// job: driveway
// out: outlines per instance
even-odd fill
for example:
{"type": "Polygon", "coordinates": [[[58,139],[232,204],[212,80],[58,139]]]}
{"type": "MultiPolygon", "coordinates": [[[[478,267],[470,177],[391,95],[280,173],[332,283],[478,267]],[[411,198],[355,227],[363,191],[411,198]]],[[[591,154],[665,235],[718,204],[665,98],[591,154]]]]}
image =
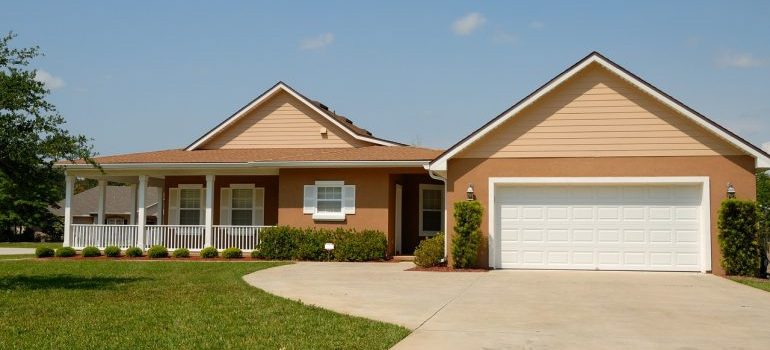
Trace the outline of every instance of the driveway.
{"type": "Polygon", "coordinates": [[[410,263],[299,263],[259,271],[244,277],[247,282],[271,293],[340,312],[403,325],[415,331],[393,349],[612,349],[625,348],[648,349],[766,349],[770,347],[770,294],[711,275],[688,273],[567,271],[495,271],[476,273],[409,272],[410,263]]]}

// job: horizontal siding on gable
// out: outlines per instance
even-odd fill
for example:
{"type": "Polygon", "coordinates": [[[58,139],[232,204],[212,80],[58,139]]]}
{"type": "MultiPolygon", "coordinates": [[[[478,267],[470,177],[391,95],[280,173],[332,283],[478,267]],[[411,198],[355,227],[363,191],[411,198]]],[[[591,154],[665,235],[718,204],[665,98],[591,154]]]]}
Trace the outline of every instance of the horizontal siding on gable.
{"type": "Polygon", "coordinates": [[[573,157],[662,156],[698,156],[743,154],[738,149],[639,90],[603,68],[591,66],[506,122],[460,153],[457,158],[573,157]]]}

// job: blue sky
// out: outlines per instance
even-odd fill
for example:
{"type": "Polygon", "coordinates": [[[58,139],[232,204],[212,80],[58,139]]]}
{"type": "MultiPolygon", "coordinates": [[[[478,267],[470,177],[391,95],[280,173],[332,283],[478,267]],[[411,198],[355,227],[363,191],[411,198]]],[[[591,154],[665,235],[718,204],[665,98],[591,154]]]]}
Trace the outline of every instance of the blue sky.
{"type": "Polygon", "coordinates": [[[448,147],[593,50],[598,51],[697,110],[760,146],[770,140],[770,2],[643,1],[638,3],[598,1],[531,2],[473,1],[398,1],[376,2],[326,1],[203,2],[183,1],[83,1],[17,1],[4,4],[0,16],[0,31],[18,33],[17,46],[39,45],[47,55],[34,63],[53,92],[51,98],[68,121],[69,129],[92,137],[97,151],[102,155],[184,147],[281,79],[307,96],[318,99],[381,137],[432,147],[448,147]]]}

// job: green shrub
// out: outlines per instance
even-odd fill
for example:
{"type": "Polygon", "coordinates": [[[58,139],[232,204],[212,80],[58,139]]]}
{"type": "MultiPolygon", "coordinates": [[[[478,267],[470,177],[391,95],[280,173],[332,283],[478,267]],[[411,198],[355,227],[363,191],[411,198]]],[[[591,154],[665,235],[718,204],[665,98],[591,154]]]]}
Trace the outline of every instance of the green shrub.
{"type": "Polygon", "coordinates": [[[117,246],[109,246],[104,249],[104,255],[108,257],[119,257],[121,254],[121,249],[117,246]]]}
{"type": "Polygon", "coordinates": [[[260,253],[259,249],[254,249],[250,254],[251,258],[256,259],[260,258],[262,257],[260,253]]]}
{"type": "Polygon", "coordinates": [[[96,257],[101,256],[101,252],[100,251],[97,247],[93,246],[88,246],[83,249],[81,253],[83,257],[96,257]]]}
{"type": "Polygon", "coordinates": [[[310,228],[305,230],[301,230],[294,236],[296,245],[296,249],[293,255],[292,259],[315,261],[330,260],[331,256],[325,249],[325,243],[333,242],[334,232],[324,229],[314,229],[310,228]]]}
{"type": "Polygon", "coordinates": [[[74,248],[70,247],[62,247],[57,249],[56,248],[55,255],[57,257],[71,257],[76,255],[76,252],[74,248]]]}
{"type": "Polygon", "coordinates": [[[226,259],[231,259],[242,258],[243,256],[241,249],[240,249],[236,247],[230,247],[228,248],[223,250],[222,253],[222,257],[226,259]]]}
{"type": "Polygon", "coordinates": [[[150,258],[167,258],[169,255],[168,250],[165,246],[161,245],[154,245],[149,248],[147,252],[147,256],[150,258]]]}
{"type": "Polygon", "coordinates": [[[455,218],[454,233],[452,239],[452,252],[453,264],[455,268],[467,268],[476,266],[478,251],[481,240],[481,234],[479,230],[483,213],[483,206],[477,201],[459,201],[454,204],[454,220],[455,218]]]}
{"type": "Polygon", "coordinates": [[[207,247],[203,249],[202,249],[199,254],[201,258],[207,259],[208,258],[214,258],[218,257],[219,253],[217,249],[214,247],[207,247]]]}
{"type": "Polygon", "coordinates": [[[35,253],[34,253],[37,258],[41,258],[50,257],[54,256],[54,251],[52,248],[46,247],[38,247],[35,249],[35,253]]]}
{"type": "Polygon", "coordinates": [[[190,257],[190,253],[189,249],[185,248],[178,248],[173,251],[172,256],[175,258],[188,258],[190,257]]]}
{"type": "Polygon", "coordinates": [[[387,248],[387,238],[383,232],[371,230],[366,230],[359,232],[353,230],[349,231],[338,231],[335,235],[335,248],[333,252],[335,261],[369,261],[382,260],[386,258],[387,248]]]}
{"type": "Polygon", "coordinates": [[[727,275],[756,276],[760,273],[761,255],[764,251],[760,246],[758,239],[759,229],[759,217],[756,202],[733,199],[729,199],[722,202],[719,212],[718,224],[719,232],[718,238],[722,256],[721,264],[727,275]]]}
{"type": "Polygon", "coordinates": [[[421,241],[415,250],[414,255],[414,262],[417,266],[424,267],[433,267],[441,264],[445,257],[444,246],[445,235],[443,233],[421,241]]]}
{"type": "Polygon", "coordinates": [[[260,241],[259,248],[260,256],[268,259],[277,260],[289,260],[295,258],[297,250],[297,237],[302,230],[287,226],[278,226],[264,229],[260,231],[260,241]]]}
{"type": "Polygon", "coordinates": [[[128,257],[142,257],[143,255],[143,251],[141,248],[137,247],[130,247],[125,251],[125,255],[128,257]]]}

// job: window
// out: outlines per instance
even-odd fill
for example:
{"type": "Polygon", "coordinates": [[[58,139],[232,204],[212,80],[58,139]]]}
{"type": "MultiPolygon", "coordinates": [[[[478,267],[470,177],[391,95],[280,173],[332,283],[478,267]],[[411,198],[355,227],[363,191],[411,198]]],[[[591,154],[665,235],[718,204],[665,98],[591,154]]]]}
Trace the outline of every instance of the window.
{"type": "Polygon", "coordinates": [[[181,188],[179,192],[179,225],[201,225],[201,190],[198,188],[181,188]]]}
{"type": "Polygon", "coordinates": [[[252,220],[254,207],[254,189],[249,188],[245,189],[233,188],[231,196],[231,225],[239,225],[248,226],[253,224],[252,220]]]}
{"type": "Polygon", "coordinates": [[[427,236],[434,235],[443,230],[443,217],[444,213],[443,202],[443,185],[419,184],[420,195],[419,202],[420,212],[419,223],[421,236],[427,236]]]}
{"type": "Polygon", "coordinates": [[[324,186],[322,187],[317,187],[317,206],[316,213],[333,213],[342,214],[342,186],[324,186]]]}
{"type": "Polygon", "coordinates": [[[346,185],[341,181],[316,181],[314,185],[304,185],[304,196],[303,213],[308,214],[312,214],[313,220],[321,220],[340,221],[345,220],[347,214],[355,214],[355,185],[346,185]]]}
{"type": "Polygon", "coordinates": [[[124,225],[125,223],[123,218],[107,218],[106,220],[106,224],[109,225],[124,225]]]}

